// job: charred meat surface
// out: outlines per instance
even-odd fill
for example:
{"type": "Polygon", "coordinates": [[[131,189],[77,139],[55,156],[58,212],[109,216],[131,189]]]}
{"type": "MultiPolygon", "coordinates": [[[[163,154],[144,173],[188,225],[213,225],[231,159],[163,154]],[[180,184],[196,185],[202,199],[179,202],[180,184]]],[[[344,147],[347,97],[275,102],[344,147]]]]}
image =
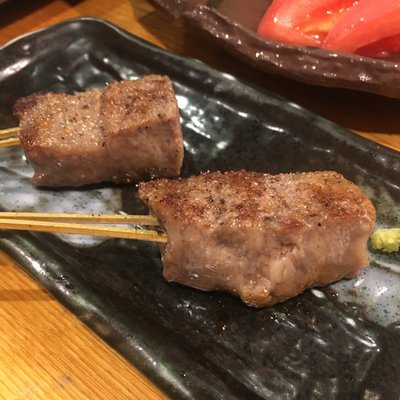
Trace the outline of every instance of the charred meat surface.
{"type": "Polygon", "coordinates": [[[27,158],[33,166],[35,173],[31,180],[34,185],[55,186],[78,186],[89,183],[102,181],[105,176],[108,178],[105,159],[106,154],[104,146],[105,137],[101,128],[100,115],[101,92],[97,88],[77,95],[57,94],[51,93],[26,97],[18,100],[14,108],[14,113],[20,118],[20,140],[27,158]]]}
{"type": "Polygon", "coordinates": [[[262,306],[276,303],[299,294],[309,287],[326,285],[339,279],[355,277],[360,270],[368,265],[367,242],[375,221],[376,215],[374,207],[362,190],[338,173],[329,171],[272,175],[242,171],[224,173],[214,172],[177,180],[160,179],[139,184],[139,196],[160,220],[168,235],[168,243],[162,251],[165,279],[204,290],[225,290],[238,295],[249,305],[262,306]]]}
{"type": "Polygon", "coordinates": [[[20,139],[27,158],[33,166],[35,172],[31,182],[36,185],[54,187],[61,186],[79,186],[106,181],[121,183],[134,182],[156,176],[161,177],[178,176],[183,160],[183,143],[178,106],[170,79],[164,76],[149,75],[134,81],[113,82],[103,91],[95,89],[73,95],[54,93],[30,96],[19,99],[14,106],[14,113],[20,120],[20,139]]]}
{"type": "Polygon", "coordinates": [[[107,140],[107,148],[110,160],[114,164],[116,181],[132,182],[155,176],[163,177],[178,176],[183,162],[183,144],[179,111],[170,80],[164,77],[150,75],[138,81],[128,81],[111,83],[104,92],[102,100],[102,112],[103,127],[107,140]]]}

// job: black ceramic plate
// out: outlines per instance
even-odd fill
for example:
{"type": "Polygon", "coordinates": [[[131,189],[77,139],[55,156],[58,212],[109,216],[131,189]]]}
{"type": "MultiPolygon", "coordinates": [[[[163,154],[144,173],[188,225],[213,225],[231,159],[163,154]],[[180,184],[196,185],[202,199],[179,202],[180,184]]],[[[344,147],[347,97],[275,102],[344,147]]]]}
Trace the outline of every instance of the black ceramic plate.
{"type": "Polygon", "coordinates": [[[400,64],[398,55],[385,59],[376,59],[349,54],[333,52],[311,47],[287,45],[263,38],[256,34],[257,27],[262,17],[272,0],[248,0],[244,1],[230,0],[150,0],[156,5],[166,10],[175,17],[182,17],[190,27],[195,29],[212,42],[257,68],[269,72],[279,74],[303,82],[322,86],[354,89],[396,98],[400,98],[400,64]]]}
{"type": "MultiPolygon", "coordinates": [[[[164,281],[158,248],[151,243],[1,231],[0,247],[12,256],[61,302],[175,399],[376,399],[393,399],[400,391],[400,352],[399,315],[400,265],[397,257],[373,254],[371,266],[358,279],[342,282],[323,289],[315,289],[277,306],[258,310],[247,307],[229,294],[203,292],[164,281]]],[[[154,47],[105,22],[90,18],[66,22],[22,38],[0,49],[0,127],[12,126],[17,122],[10,116],[12,104],[18,97],[38,91],[50,90],[70,92],[104,84],[115,79],[129,79],[148,73],[167,74],[173,79],[181,112],[186,152],[183,176],[206,170],[246,169],[272,172],[335,169],[364,187],[378,208],[379,224],[390,226],[399,223],[400,166],[398,153],[375,145],[274,95],[251,88],[198,62],[182,58],[154,47]]],[[[137,199],[135,186],[115,187],[105,185],[70,191],[37,190],[29,185],[30,168],[25,163],[21,148],[0,150],[0,182],[1,206],[8,210],[118,212],[142,213],[146,211],[137,199]]]]}

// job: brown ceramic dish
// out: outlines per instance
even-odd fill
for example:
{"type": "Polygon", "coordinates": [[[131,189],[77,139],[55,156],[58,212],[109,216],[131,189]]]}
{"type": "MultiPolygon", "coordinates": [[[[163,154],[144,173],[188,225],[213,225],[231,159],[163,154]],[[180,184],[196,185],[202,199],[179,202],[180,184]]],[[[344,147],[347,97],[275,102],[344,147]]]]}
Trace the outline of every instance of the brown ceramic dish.
{"type": "Polygon", "coordinates": [[[376,59],[354,55],[338,53],[310,47],[291,46],[264,39],[256,34],[256,28],[258,23],[271,0],[250,0],[246,1],[224,0],[151,0],[153,4],[165,10],[175,17],[182,17],[187,23],[219,46],[255,67],[270,73],[276,73],[303,82],[320,86],[344,88],[368,92],[395,98],[400,98],[400,61],[399,57],[391,59],[376,59]]]}

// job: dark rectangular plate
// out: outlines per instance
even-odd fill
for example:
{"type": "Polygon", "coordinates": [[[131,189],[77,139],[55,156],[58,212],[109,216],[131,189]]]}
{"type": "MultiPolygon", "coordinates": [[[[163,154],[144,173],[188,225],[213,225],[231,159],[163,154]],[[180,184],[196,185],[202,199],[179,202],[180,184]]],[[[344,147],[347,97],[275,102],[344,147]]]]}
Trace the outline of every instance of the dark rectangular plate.
{"type": "MultiPolygon", "coordinates": [[[[314,289],[282,304],[258,310],[247,307],[234,297],[224,293],[204,292],[164,281],[158,247],[150,243],[113,239],[98,239],[5,231],[1,231],[0,247],[12,256],[61,302],[126,358],[138,367],[174,399],[314,399],[395,398],[400,391],[400,344],[399,313],[400,265],[398,255],[371,254],[371,266],[357,279],[341,282],[324,289],[314,289]]],[[[246,170],[275,172],[335,169],[363,187],[371,197],[378,209],[378,224],[388,226],[399,224],[400,178],[399,154],[358,137],[344,129],[272,94],[244,85],[233,77],[216,71],[197,61],[186,59],[157,48],[103,21],[86,18],[65,22],[19,39],[0,49],[0,128],[16,125],[10,112],[16,98],[41,91],[79,91],[117,79],[129,79],[149,73],[167,74],[173,79],[181,112],[185,144],[184,176],[206,170],[246,170]]],[[[135,186],[102,185],[76,190],[38,190],[29,184],[30,167],[26,165],[21,148],[0,149],[0,181],[1,208],[9,210],[146,213],[146,209],[137,198],[135,186]]]]}

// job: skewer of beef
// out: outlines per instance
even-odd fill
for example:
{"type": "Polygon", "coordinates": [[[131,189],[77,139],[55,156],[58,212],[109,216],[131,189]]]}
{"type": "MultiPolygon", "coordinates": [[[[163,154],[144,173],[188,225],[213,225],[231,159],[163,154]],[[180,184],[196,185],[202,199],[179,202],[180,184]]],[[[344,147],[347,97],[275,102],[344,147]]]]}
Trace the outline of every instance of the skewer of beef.
{"type": "MultiPolygon", "coordinates": [[[[152,180],[138,184],[138,196],[148,207],[152,216],[129,216],[135,224],[150,225],[155,229],[147,239],[143,229],[139,239],[160,241],[163,266],[163,274],[167,281],[176,282],[203,290],[224,290],[239,296],[247,305],[262,306],[276,303],[299,294],[309,287],[322,286],[341,279],[355,277],[368,263],[367,243],[376,218],[374,206],[361,189],[336,172],[315,172],[272,175],[263,173],[237,171],[233,172],[211,172],[187,178],[152,180]],[[150,218],[150,220],[140,222],[140,218],[150,218]]],[[[34,230],[38,227],[25,220],[10,220],[10,214],[0,214],[0,227],[34,230]]],[[[42,224],[44,218],[42,214],[36,224],[42,224]]],[[[40,231],[50,228],[40,226],[40,231]]],[[[107,235],[102,231],[101,236],[107,235]]]]}
{"type": "Polygon", "coordinates": [[[75,187],[102,182],[125,183],[136,182],[155,177],[171,177],[179,175],[183,160],[183,143],[178,106],[172,84],[168,77],[156,75],[149,75],[137,80],[110,83],[103,91],[96,88],[73,95],[58,93],[49,93],[24,97],[16,101],[13,110],[14,114],[19,120],[19,127],[2,130],[2,145],[22,145],[27,159],[35,169],[31,181],[34,185],[52,187],[68,186],[75,187]]]}

